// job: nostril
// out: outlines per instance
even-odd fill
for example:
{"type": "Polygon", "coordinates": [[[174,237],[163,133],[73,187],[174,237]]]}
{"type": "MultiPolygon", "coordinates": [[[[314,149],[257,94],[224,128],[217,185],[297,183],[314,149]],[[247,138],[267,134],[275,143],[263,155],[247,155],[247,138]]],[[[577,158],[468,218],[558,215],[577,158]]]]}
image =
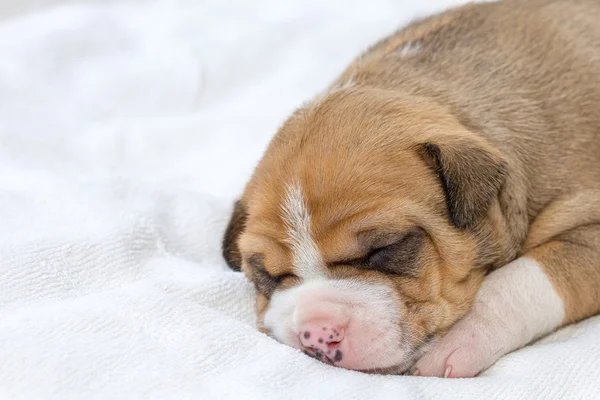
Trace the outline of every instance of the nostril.
{"type": "Polygon", "coordinates": [[[335,364],[341,361],[345,351],[343,342],[345,335],[345,328],[336,325],[320,322],[312,322],[307,324],[303,324],[298,331],[298,337],[304,352],[308,355],[326,363],[335,364]]]}
{"type": "Polygon", "coordinates": [[[333,341],[335,342],[331,342],[327,343],[327,348],[331,350],[331,349],[335,349],[339,347],[341,342],[342,341],[333,341]]]}
{"type": "Polygon", "coordinates": [[[308,346],[303,344],[304,348],[303,352],[307,355],[325,363],[334,365],[342,361],[344,352],[343,348],[340,342],[330,342],[332,343],[325,344],[324,347],[319,347],[312,345],[308,346]]]}

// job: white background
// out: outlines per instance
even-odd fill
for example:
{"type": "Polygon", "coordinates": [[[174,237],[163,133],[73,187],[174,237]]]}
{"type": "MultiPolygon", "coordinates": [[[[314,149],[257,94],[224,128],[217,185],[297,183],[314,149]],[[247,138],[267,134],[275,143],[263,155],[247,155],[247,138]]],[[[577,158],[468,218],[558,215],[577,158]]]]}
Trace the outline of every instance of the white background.
{"type": "Polygon", "coordinates": [[[600,390],[600,322],[598,318],[562,331],[539,344],[505,357],[480,379],[462,380],[370,376],[321,364],[258,333],[254,328],[253,290],[241,274],[229,272],[220,256],[220,239],[233,202],[276,129],[293,109],[324,88],[362,49],[414,18],[436,11],[456,2],[448,1],[207,0],[123,1],[0,0],[0,399],[143,398],[248,399],[321,398],[558,398],[597,394],[600,390]]]}

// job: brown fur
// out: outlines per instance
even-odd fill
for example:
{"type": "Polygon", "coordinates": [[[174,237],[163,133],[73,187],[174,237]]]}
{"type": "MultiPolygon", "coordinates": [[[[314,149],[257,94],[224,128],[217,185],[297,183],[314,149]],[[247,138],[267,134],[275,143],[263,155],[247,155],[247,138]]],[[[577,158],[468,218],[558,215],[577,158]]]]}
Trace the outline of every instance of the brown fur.
{"type": "MultiPolygon", "coordinates": [[[[300,182],[313,218],[312,232],[332,276],[360,275],[364,279],[385,279],[393,283],[405,301],[408,322],[419,341],[443,331],[467,312],[486,270],[501,267],[524,253],[540,262],[565,302],[568,323],[600,312],[600,23],[600,3],[593,1],[508,0],[498,3],[470,5],[413,24],[382,41],[358,58],[324,94],[296,112],[277,133],[244,192],[238,210],[244,209],[244,225],[235,213],[225,241],[225,256],[234,266],[240,266],[252,280],[252,267],[245,261],[254,254],[261,254],[265,270],[283,285],[293,284],[291,257],[280,212],[286,184],[300,182]],[[367,230],[400,234],[418,226],[428,233],[418,254],[418,277],[392,276],[358,267],[346,261],[364,257],[372,245],[356,239],[367,230]],[[394,51],[408,43],[419,43],[420,51],[402,56],[394,51]]],[[[269,300],[261,295],[258,302],[259,311],[265,308],[269,300]]]]}
{"type": "Polygon", "coordinates": [[[237,201],[234,206],[234,208],[225,232],[222,244],[222,253],[229,267],[235,270],[240,270],[242,259],[237,242],[238,238],[245,228],[245,222],[247,217],[247,213],[243,204],[241,201],[237,201]]]}

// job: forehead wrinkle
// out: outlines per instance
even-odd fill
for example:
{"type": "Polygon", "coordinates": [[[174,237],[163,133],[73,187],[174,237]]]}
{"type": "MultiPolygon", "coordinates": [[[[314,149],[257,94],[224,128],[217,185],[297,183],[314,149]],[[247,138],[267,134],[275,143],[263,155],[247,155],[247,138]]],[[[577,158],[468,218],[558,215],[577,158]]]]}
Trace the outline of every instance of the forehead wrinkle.
{"type": "Polygon", "coordinates": [[[357,223],[369,215],[375,214],[386,205],[372,202],[362,202],[358,203],[355,201],[353,205],[351,201],[345,201],[336,197],[335,204],[328,205],[323,207],[324,211],[312,221],[317,223],[318,227],[314,228],[318,235],[323,234],[341,229],[351,229],[357,223]]]}
{"type": "Polygon", "coordinates": [[[322,251],[322,257],[326,263],[363,256],[367,248],[376,241],[372,240],[365,240],[365,235],[369,232],[377,232],[381,235],[390,236],[396,236],[406,232],[414,226],[421,226],[422,218],[418,217],[424,212],[417,207],[413,207],[411,202],[407,200],[391,199],[382,199],[358,209],[357,213],[345,213],[334,216],[321,215],[319,220],[312,220],[320,226],[312,230],[317,233],[317,241],[322,251]]]}
{"type": "Polygon", "coordinates": [[[343,211],[336,213],[338,215],[324,215],[319,218],[323,221],[312,221],[319,226],[312,229],[316,234],[317,242],[322,250],[322,256],[326,264],[351,257],[360,253],[360,247],[356,237],[359,231],[355,229],[356,222],[364,218],[366,214],[377,212],[377,206],[372,206],[360,208],[358,212],[351,212],[347,213],[343,211]]]}
{"type": "Polygon", "coordinates": [[[288,236],[285,241],[290,245],[292,252],[292,259],[294,268],[297,275],[305,279],[312,279],[325,276],[326,274],[324,263],[319,249],[311,233],[311,217],[303,195],[301,186],[297,182],[287,186],[283,202],[281,206],[282,216],[288,236]]]}

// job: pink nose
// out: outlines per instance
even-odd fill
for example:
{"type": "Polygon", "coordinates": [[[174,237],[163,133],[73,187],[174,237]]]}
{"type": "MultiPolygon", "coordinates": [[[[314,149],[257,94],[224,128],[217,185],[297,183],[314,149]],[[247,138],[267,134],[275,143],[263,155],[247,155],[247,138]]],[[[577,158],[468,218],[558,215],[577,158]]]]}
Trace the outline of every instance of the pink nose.
{"type": "Polygon", "coordinates": [[[322,361],[333,364],[338,363],[343,359],[344,353],[343,345],[344,333],[344,328],[327,322],[311,322],[300,327],[299,332],[299,338],[302,345],[305,349],[306,353],[322,361]]]}

